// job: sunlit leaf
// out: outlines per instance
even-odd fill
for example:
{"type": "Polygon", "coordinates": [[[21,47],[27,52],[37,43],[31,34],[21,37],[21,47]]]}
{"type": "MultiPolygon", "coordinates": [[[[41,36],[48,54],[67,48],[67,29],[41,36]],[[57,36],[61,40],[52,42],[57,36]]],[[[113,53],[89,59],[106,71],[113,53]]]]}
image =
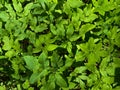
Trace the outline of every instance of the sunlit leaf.
{"type": "Polygon", "coordinates": [[[82,27],[81,27],[79,32],[83,39],[85,38],[85,33],[95,28],[96,25],[92,24],[84,24],[86,25],[82,25],[82,27]]]}
{"type": "Polygon", "coordinates": [[[29,14],[31,9],[33,5],[32,1],[31,3],[29,3],[25,6],[23,14],[25,15],[25,16],[29,14]]]}
{"type": "Polygon", "coordinates": [[[24,59],[26,63],[28,69],[32,71],[35,70],[37,70],[39,67],[38,59],[34,58],[36,57],[30,56],[24,56],[24,59]]]}
{"type": "Polygon", "coordinates": [[[47,47],[48,52],[49,51],[52,51],[56,49],[58,46],[58,45],[53,44],[49,44],[47,47]]]}
{"type": "Polygon", "coordinates": [[[1,18],[4,22],[8,20],[9,18],[8,12],[7,14],[4,10],[4,12],[0,12],[0,20],[1,18]]]}
{"type": "Polygon", "coordinates": [[[11,0],[13,1],[13,5],[15,9],[17,12],[21,12],[23,10],[22,5],[19,1],[19,3],[17,3],[17,0],[11,0]]]}
{"type": "Polygon", "coordinates": [[[28,80],[26,80],[22,85],[24,89],[28,89],[30,85],[28,80]]]}
{"type": "Polygon", "coordinates": [[[44,32],[42,31],[47,30],[47,25],[46,24],[42,24],[38,26],[37,25],[34,31],[37,33],[40,32],[44,32]]]}
{"type": "Polygon", "coordinates": [[[4,37],[3,38],[3,43],[4,41],[3,49],[6,50],[10,50],[12,48],[12,44],[13,44],[12,40],[8,39],[10,38],[6,36],[4,37]]]}
{"type": "Polygon", "coordinates": [[[10,58],[16,55],[15,54],[16,52],[14,50],[10,50],[6,52],[5,55],[5,56],[10,58]]]}
{"type": "Polygon", "coordinates": [[[77,0],[73,1],[74,0],[68,0],[69,5],[73,8],[77,8],[84,5],[84,4],[81,0],[77,0]]]}

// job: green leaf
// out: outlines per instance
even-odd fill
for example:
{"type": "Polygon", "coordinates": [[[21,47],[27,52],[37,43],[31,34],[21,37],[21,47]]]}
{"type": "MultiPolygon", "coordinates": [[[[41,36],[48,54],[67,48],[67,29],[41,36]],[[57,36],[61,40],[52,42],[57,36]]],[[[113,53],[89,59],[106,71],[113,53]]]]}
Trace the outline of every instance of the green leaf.
{"type": "Polygon", "coordinates": [[[63,11],[67,14],[69,14],[71,17],[72,13],[69,3],[64,3],[63,7],[63,11]]]}
{"type": "Polygon", "coordinates": [[[56,28],[57,32],[57,35],[61,36],[65,36],[65,29],[62,21],[61,23],[60,23],[56,25],[57,29],[56,28]]]}
{"type": "Polygon", "coordinates": [[[23,37],[26,38],[26,37],[29,38],[30,42],[34,44],[36,39],[36,34],[35,33],[31,31],[27,31],[26,33],[21,33],[24,34],[20,36],[22,36],[23,39],[23,37]]]}
{"type": "Polygon", "coordinates": [[[30,56],[25,56],[23,57],[26,63],[28,69],[32,71],[40,69],[39,68],[39,66],[38,59],[34,58],[36,57],[30,56]]]}
{"type": "Polygon", "coordinates": [[[55,75],[54,74],[50,74],[49,76],[49,80],[48,80],[46,85],[43,86],[45,87],[40,90],[55,90],[55,75]]]}
{"type": "Polygon", "coordinates": [[[7,8],[7,13],[8,11],[11,17],[12,18],[16,18],[16,15],[15,11],[14,11],[12,6],[10,5],[12,4],[5,3],[5,7],[7,8]]]}
{"type": "Polygon", "coordinates": [[[83,52],[79,51],[77,51],[75,55],[76,62],[85,60],[85,54],[83,52]]]}
{"type": "Polygon", "coordinates": [[[0,90],[6,90],[6,89],[5,85],[1,85],[3,86],[0,86],[0,90]]]}
{"type": "Polygon", "coordinates": [[[44,32],[42,31],[47,30],[47,25],[46,24],[42,24],[40,25],[35,27],[34,31],[37,33],[40,32],[44,32]]]}
{"type": "Polygon", "coordinates": [[[66,82],[63,78],[59,73],[57,73],[55,74],[56,84],[59,85],[61,87],[67,87],[67,83],[66,82]]]}
{"type": "Polygon", "coordinates": [[[45,4],[46,0],[38,0],[38,2],[43,6],[41,7],[45,10],[46,9],[45,4]]]}
{"type": "Polygon", "coordinates": [[[80,37],[81,35],[83,40],[85,39],[85,33],[95,28],[97,26],[93,24],[88,24],[90,23],[82,25],[82,28],[81,26],[79,33],[80,33],[80,37]]]}
{"type": "Polygon", "coordinates": [[[13,42],[13,41],[8,38],[10,37],[4,36],[3,39],[4,44],[2,48],[5,50],[10,50],[12,48],[13,42]]]}
{"type": "Polygon", "coordinates": [[[110,60],[110,56],[106,56],[108,57],[103,58],[100,65],[100,69],[103,70],[104,70],[105,67],[106,69],[107,65],[107,64],[110,60]]]}
{"type": "Polygon", "coordinates": [[[55,83],[56,82],[52,81],[50,82],[49,82],[40,89],[42,90],[55,90],[55,83]]]}
{"type": "Polygon", "coordinates": [[[29,87],[28,90],[34,90],[34,88],[33,87],[29,87]]]}
{"type": "Polygon", "coordinates": [[[49,60],[47,58],[47,52],[43,51],[45,52],[42,52],[38,58],[39,61],[41,65],[41,68],[45,68],[49,67],[49,60]]]}
{"type": "Polygon", "coordinates": [[[83,13],[81,9],[76,9],[79,11],[77,13],[73,13],[72,16],[72,20],[71,24],[72,24],[74,28],[72,28],[76,30],[74,31],[79,31],[80,26],[81,24],[81,20],[78,20],[83,17],[83,13]]]}
{"type": "Polygon", "coordinates": [[[113,90],[111,86],[108,84],[103,84],[102,86],[102,90],[109,90],[107,89],[112,90],[113,90]]]}
{"type": "Polygon", "coordinates": [[[56,3],[53,3],[49,4],[49,11],[51,11],[55,10],[55,8],[57,4],[56,3]]]}
{"type": "Polygon", "coordinates": [[[18,3],[17,0],[12,0],[13,2],[14,9],[18,12],[21,12],[23,10],[22,5],[19,1],[18,3]]]}
{"type": "Polygon", "coordinates": [[[80,82],[79,80],[80,84],[80,86],[82,90],[85,90],[85,82],[83,82],[80,78],[80,82]]]}
{"type": "MultiPolygon", "coordinates": [[[[51,57],[51,66],[55,68],[57,67],[57,63],[58,63],[60,57],[56,51],[54,51],[51,57]]],[[[60,63],[59,62],[59,64],[60,64],[60,63]]]]}
{"type": "Polygon", "coordinates": [[[22,85],[22,86],[24,89],[28,89],[30,85],[28,80],[26,80],[22,85]]]}
{"type": "Polygon", "coordinates": [[[50,28],[51,32],[55,35],[57,35],[56,27],[52,24],[50,24],[50,28]]]}
{"type": "Polygon", "coordinates": [[[20,40],[22,40],[26,38],[26,34],[24,33],[20,34],[19,34],[17,39],[20,40]]]}
{"type": "Polygon", "coordinates": [[[58,2],[58,0],[53,0],[53,2],[57,4],[58,2]]]}
{"type": "Polygon", "coordinates": [[[49,44],[48,46],[47,44],[47,49],[48,51],[52,51],[56,49],[58,46],[58,45],[53,44],[49,44]]]}
{"type": "Polygon", "coordinates": [[[65,60],[65,65],[58,70],[61,72],[62,72],[66,70],[67,69],[72,66],[73,62],[73,59],[72,59],[66,55],[65,54],[66,62],[65,60]]]}
{"type": "Polygon", "coordinates": [[[0,10],[3,6],[2,3],[0,3],[0,10]]]}
{"type": "Polygon", "coordinates": [[[74,0],[76,1],[71,0],[67,0],[67,1],[72,8],[77,8],[83,6],[85,4],[80,0],[74,0]]]}
{"type": "Polygon", "coordinates": [[[47,54],[48,53],[42,52],[38,58],[40,62],[45,61],[47,58],[47,54]]]}
{"type": "Polygon", "coordinates": [[[2,22],[0,22],[0,28],[2,28],[2,22]]]}
{"type": "Polygon", "coordinates": [[[40,89],[43,90],[55,90],[55,75],[54,74],[50,74],[49,77],[48,82],[47,80],[45,85],[42,85],[44,86],[40,89]]]}
{"type": "Polygon", "coordinates": [[[6,22],[9,18],[8,12],[7,14],[5,11],[1,11],[3,12],[0,12],[0,19],[2,19],[2,21],[6,22]]]}
{"type": "Polygon", "coordinates": [[[14,56],[15,56],[16,53],[13,49],[8,51],[5,53],[5,56],[10,58],[14,56]]]}
{"type": "Polygon", "coordinates": [[[48,69],[44,69],[44,70],[41,71],[43,72],[34,72],[31,76],[29,80],[30,80],[30,84],[34,84],[36,82],[40,79],[46,76],[46,74],[47,76],[49,72],[48,69]]]}
{"type": "Polygon", "coordinates": [[[31,3],[28,3],[25,7],[23,12],[24,16],[28,15],[29,14],[31,9],[33,5],[32,1],[31,3]]]}
{"type": "Polygon", "coordinates": [[[84,75],[80,75],[79,78],[82,80],[87,80],[88,78],[88,77],[84,75]]]}
{"type": "Polygon", "coordinates": [[[67,67],[68,68],[69,66],[70,68],[73,63],[73,59],[72,59],[66,55],[65,56],[66,59],[65,63],[65,67],[67,67]]]}
{"type": "Polygon", "coordinates": [[[50,82],[48,86],[48,89],[51,90],[55,90],[55,82],[53,81],[54,82],[50,82]]]}
{"type": "Polygon", "coordinates": [[[74,33],[74,29],[72,24],[70,24],[67,29],[66,33],[68,38],[72,36],[71,35],[74,33]]]}
{"type": "Polygon", "coordinates": [[[62,14],[62,10],[56,10],[54,11],[60,14],[62,14]]]}
{"type": "MultiPolygon", "coordinates": [[[[74,82],[69,82],[69,90],[72,89],[74,89],[76,85],[74,82]]],[[[66,90],[66,89],[65,88],[65,90],[66,90]]]]}
{"type": "Polygon", "coordinates": [[[78,50],[82,50],[82,51],[86,53],[84,54],[88,54],[89,53],[88,44],[89,43],[82,43],[84,44],[77,45],[78,50]]]}
{"type": "Polygon", "coordinates": [[[30,78],[30,80],[29,78],[30,84],[34,84],[36,82],[40,79],[40,73],[36,73],[38,72],[34,73],[33,73],[30,78]]]}
{"type": "Polygon", "coordinates": [[[20,84],[17,84],[17,90],[22,90],[20,84]]]}
{"type": "Polygon", "coordinates": [[[73,35],[69,38],[71,42],[72,41],[75,41],[79,39],[80,37],[80,35],[79,34],[75,34],[73,35]]]}
{"type": "Polygon", "coordinates": [[[113,65],[108,66],[106,69],[106,70],[108,74],[108,75],[113,76],[114,76],[115,72],[115,64],[113,62],[113,65]]]}
{"type": "Polygon", "coordinates": [[[76,67],[74,71],[76,73],[82,74],[83,73],[87,70],[87,67],[83,66],[79,66],[81,67],[76,67]]]}
{"type": "Polygon", "coordinates": [[[115,38],[115,43],[119,48],[120,46],[120,41],[119,43],[120,37],[120,33],[118,33],[115,38]]]}
{"type": "Polygon", "coordinates": [[[108,66],[107,65],[110,60],[110,56],[106,56],[106,57],[102,59],[100,66],[100,71],[101,75],[106,76],[107,72],[105,70],[108,66]]]}
{"type": "Polygon", "coordinates": [[[87,17],[84,17],[83,21],[84,20],[86,22],[91,22],[97,18],[99,17],[95,14],[91,14],[87,17]]]}
{"type": "Polygon", "coordinates": [[[67,45],[67,50],[70,54],[72,50],[72,46],[71,42],[68,42],[67,45]]]}
{"type": "Polygon", "coordinates": [[[95,57],[95,54],[94,53],[90,53],[88,56],[88,65],[95,65],[95,64],[97,60],[95,57]]]}

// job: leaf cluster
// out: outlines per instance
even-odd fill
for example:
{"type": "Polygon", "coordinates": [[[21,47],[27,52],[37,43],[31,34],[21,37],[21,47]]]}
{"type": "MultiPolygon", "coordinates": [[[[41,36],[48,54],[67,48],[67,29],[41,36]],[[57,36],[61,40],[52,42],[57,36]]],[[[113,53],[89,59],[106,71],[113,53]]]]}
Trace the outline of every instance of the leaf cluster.
{"type": "Polygon", "coordinates": [[[119,76],[120,60],[120,41],[119,43],[120,35],[120,4],[119,0],[10,0],[0,0],[0,90],[54,90],[119,90],[120,88],[119,76]]]}

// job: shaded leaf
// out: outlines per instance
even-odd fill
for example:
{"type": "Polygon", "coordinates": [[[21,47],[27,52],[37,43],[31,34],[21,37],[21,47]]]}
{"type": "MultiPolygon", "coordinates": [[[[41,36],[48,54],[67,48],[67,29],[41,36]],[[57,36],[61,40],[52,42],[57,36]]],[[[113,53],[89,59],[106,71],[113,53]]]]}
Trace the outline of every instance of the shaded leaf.
{"type": "Polygon", "coordinates": [[[39,80],[40,79],[47,75],[49,72],[47,69],[43,69],[45,70],[42,70],[42,72],[36,72],[31,75],[30,79],[29,79],[31,84],[33,84],[39,80]]]}
{"type": "Polygon", "coordinates": [[[66,82],[63,78],[59,73],[56,73],[55,76],[56,80],[56,84],[60,86],[61,87],[67,87],[67,83],[66,82]]]}

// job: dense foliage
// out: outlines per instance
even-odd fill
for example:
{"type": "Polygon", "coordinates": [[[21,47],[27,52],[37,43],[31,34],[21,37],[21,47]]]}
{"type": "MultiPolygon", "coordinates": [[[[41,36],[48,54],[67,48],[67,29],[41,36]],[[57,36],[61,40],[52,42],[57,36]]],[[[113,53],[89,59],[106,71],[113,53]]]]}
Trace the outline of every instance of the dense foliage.
{"type": "Polygon", "coordinates": [[[120,90],[120,28],[120,0],[0,0],[0,90],[120,90]]]}

